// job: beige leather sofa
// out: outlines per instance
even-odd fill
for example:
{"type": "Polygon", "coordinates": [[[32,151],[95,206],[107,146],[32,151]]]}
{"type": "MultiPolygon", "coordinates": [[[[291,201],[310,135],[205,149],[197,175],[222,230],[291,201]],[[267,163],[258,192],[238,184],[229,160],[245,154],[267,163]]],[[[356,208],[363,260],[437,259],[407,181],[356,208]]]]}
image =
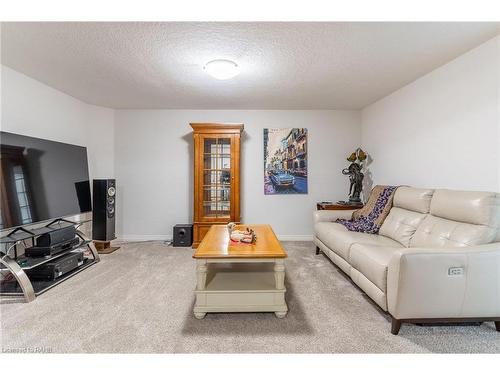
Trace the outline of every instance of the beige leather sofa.
{"type": "Polygon", "coordinates": [[[485,321],[495,321],[496,330],[500,332],[500,194],[488,192],[419,189],[400,186],[395,192],[393,206],[377,235],[348,231],[343,225],[332,222],[337,218],[350,218],[353,211],[315,211],[314,216],[314,241],[317,247],[341,269],[372,299],[392,317],[392,333],[397,335],[402,323],[485,321]]]}

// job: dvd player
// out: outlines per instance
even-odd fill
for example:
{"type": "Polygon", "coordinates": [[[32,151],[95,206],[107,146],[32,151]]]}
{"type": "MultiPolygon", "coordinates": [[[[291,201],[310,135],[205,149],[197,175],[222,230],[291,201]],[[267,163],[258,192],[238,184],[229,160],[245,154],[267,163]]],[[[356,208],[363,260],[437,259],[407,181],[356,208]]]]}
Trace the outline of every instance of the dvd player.
{"type": "Polygon", "coordinates": [[[78,237],[73,238],[60,243],[49,246],[37,246],[29,247],[25,249],[25,257],[42,257],[51,256],[59,253],[66,250],[71,249],[78,245],[80,241],[78,237]]]}
{"type": "Polygon", "coordinates": [[[84,257],[83,252],[79,251],[71,252],[34,268],[25,271],[27,275],[30,279],[43,280],[54,280],[72,271],[82,265],[84,261],[84,257]]]}

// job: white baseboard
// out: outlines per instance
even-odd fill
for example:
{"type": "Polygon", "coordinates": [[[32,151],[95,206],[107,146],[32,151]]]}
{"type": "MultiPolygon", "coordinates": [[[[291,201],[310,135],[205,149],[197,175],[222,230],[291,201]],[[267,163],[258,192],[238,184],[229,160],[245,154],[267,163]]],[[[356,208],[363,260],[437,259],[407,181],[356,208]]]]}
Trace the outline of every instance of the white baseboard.
{"type": "Polygon", "coordinates": [[[118,241],[129,242],[152,241],[170,241],[174,238],[173,237],[172,235],[145,235],[126,234],[122,235],[117,235],[117,239],[118,241]]]}
{"type": "MultiPolygon", "coordinates": [[[[143,235],[125,234],[123,235],[118,235],[117,238],[118,241],[128,242],[151,241],[171,241],[173,236],[165,234],[163,235],[143,235]]],[[[276,235],[280,241],[313,241],[313,236],[311,235],[276,235]]]]}
{"type": "Polygon", "coordinates": [[[278,239],[281,241],[311,241],[313,240],[313,236],[311,235],[277,235],[278,239]]]}

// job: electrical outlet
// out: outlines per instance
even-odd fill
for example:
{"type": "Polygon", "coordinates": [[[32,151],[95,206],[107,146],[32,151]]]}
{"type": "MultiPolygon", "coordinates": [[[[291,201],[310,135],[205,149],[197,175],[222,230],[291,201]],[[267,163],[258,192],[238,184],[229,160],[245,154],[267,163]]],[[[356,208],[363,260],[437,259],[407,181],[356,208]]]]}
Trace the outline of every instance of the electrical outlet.
{"type": "Polygon", "coordinates": [[[448,276],[462,276],[464,273],[464,268],[462,267],[452,267],[448,269],[448,276]]]}

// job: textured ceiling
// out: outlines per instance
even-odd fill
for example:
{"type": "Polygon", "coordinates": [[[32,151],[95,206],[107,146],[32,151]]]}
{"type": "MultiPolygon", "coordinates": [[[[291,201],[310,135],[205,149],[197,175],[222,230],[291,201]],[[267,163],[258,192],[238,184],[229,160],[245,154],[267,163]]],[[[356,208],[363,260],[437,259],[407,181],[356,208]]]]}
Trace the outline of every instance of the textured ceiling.
{"type": "Polygon", "coordinates": [[[115,108],[279,109],[359,109],[377,100],[498,34],[499,23],[225,23],[2,23],[2,63],[16,70],[91,104],[115,108]],[[219,58],[232,59],[240,65],[242,74],[228,81],[219,81],[207,75],[201,68],[206,62],[219,58]]]}

